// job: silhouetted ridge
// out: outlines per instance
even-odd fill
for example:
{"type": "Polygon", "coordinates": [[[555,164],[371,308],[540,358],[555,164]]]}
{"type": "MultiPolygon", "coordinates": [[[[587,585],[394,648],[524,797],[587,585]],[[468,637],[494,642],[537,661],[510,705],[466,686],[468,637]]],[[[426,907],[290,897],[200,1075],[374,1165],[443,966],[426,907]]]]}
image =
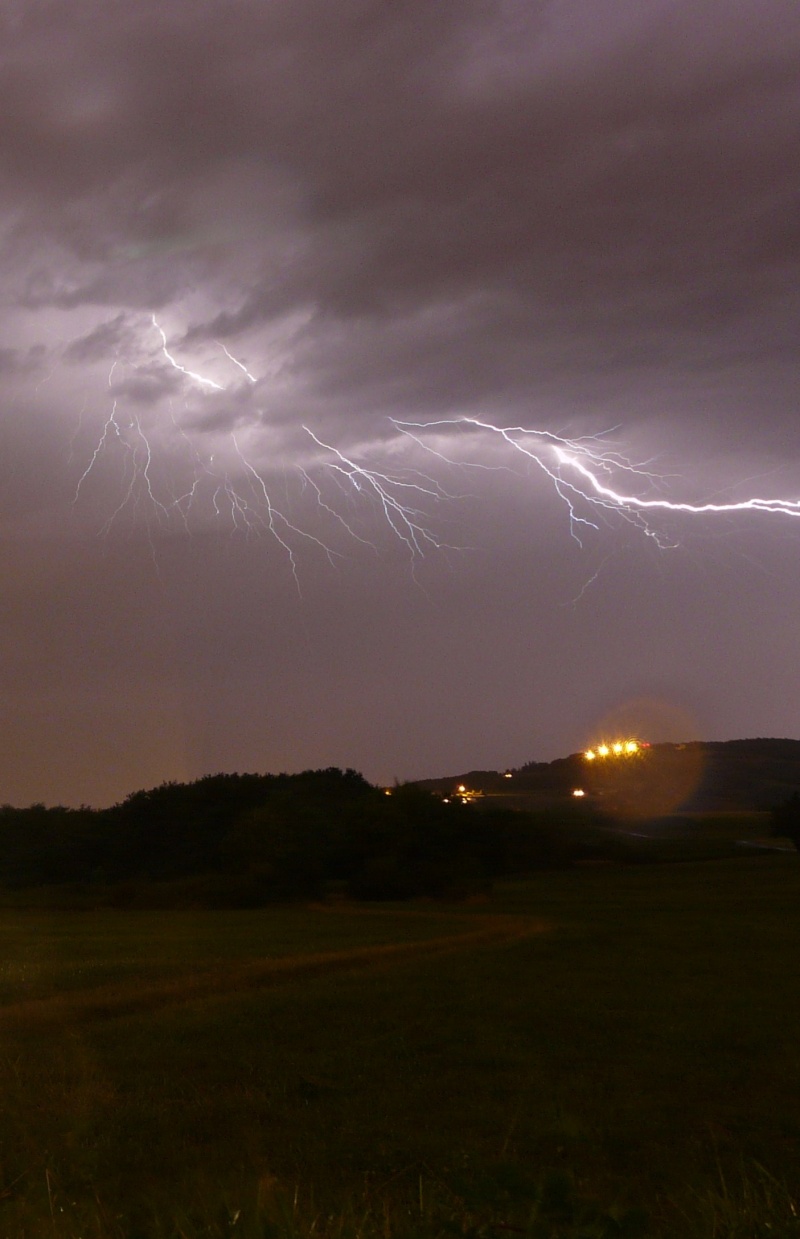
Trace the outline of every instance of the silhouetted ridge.
{"type": "MultiPolygon", "coordinates": [[[[781,738],[756,738],[739,740],[650,745],[639,757],[640,765],[625,767],[628,774],[641,772],[643,778],[649,769],[659,770],[665,780],[685,789],[685,793],[670,808],[686,810],[765,810],[784,800],[800,786],[800,740],[781,738]]],[[[473,790],[492,795],[504,794],[509,803],[521,804],[536,796],[546,801],[548,797],[569,795],[574,788],[600,780],[613,768],[598,763],[590,770],[582,752],[548,762],[531,761],[512,771],[512,778],[506,779],[501,771],[474,771],[447,777],[422,781],[417,785],[446,795],[461,783],[473,790]]]]}
{"type": "MultiPolygon", "coordinates": [[[[72,888],[87,907],[96,903],[197,903],[207,906],[259,906],[277,899],[318,898],[335,893],[363,899],[400,899],[416,896],[464,896],[485,890],[494,878],[543,867],[586,862],[650,863],[658,859],[692,859],[701,855],[688,844],[664,850],[632,840],[685,839],[702,835],[702,822],[691,813],[776,810],[771,820],[787,838],[800,839],[800,740],[766,739],[643,746],[627,756],[574,754],[548,763],[531,762],[514,771],[473,770],[462,775],[387,789],[372,786],[354,769],[309,770],[296,775],[217,774],[186,784],[172,782],[134,793],[108,810],[0,807],[0,888],[72,888]]],[[[744,840],[738,826],[702,854],[730,855],[738,843],[761,848],[770,824],[757,814],[744,840]]]]}

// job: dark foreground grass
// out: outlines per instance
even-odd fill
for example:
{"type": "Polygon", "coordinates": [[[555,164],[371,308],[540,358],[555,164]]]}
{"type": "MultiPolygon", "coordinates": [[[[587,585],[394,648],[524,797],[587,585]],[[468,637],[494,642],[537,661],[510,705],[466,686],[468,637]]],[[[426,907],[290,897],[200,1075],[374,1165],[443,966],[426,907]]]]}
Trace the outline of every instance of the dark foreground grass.
{"type": "Polygon", "coordinates": [[[0,913],[0,1086],[0,1236],[298,1236],[529,1235],[534,1239],[636,1235],[744,1238],[800,1235],[796,1189],[800,1159],[800,862],[791,855],[716,863],[552,873],[500,888],[487,903],[466,907],[283,909],[258,912],[43,914],[0,913]]]}

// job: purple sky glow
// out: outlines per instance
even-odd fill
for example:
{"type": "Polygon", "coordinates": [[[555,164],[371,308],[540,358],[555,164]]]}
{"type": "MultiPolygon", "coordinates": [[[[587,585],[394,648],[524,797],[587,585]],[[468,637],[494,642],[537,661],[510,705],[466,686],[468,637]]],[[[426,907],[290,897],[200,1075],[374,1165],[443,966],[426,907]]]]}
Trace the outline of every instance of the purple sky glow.
{"type": "Polygon", "coordinates": [[[800,489],[800,5],[790,0],[559,0],[72,0],[9,0],[0,16],[0,607],[0,801],[106,805],[141,787],[213,773],[353,765],[378,782],[560,757],[622,726],[652,741],[800,735],[800,510],[735,511],[748,498],[797,505],[800,489]],[[576,456],[614,493],[729,510],[702,514],[595,501],[570,462],[576,456]],[[548,434],[570,442],[560,464],[548,434]]]}

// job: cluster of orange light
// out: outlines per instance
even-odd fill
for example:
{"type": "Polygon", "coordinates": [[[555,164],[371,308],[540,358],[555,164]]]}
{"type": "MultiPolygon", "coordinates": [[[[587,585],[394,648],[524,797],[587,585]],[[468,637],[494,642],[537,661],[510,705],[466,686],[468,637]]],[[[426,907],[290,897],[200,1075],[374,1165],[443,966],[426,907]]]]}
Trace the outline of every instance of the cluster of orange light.
{"type": "Polygon", "coordinates": [[[460,800],[461,803],[468,804],[478,797],[482,796],[482,792],[468,789],[465,784],[459,784],[456,789],[452,792],[450,797],[445,797],[442,802],[449,804],[453,800],[460,800]]]}
{"type": "Polygon", "coordinates": [[[617,741],[611,744],[601,744],[595,748],[587,749],[584,754],[585,759],[590,761],[611,756],[630,756],[636,754],[644,745],[637,740],[629,739],[630,740],[617,741]]]}

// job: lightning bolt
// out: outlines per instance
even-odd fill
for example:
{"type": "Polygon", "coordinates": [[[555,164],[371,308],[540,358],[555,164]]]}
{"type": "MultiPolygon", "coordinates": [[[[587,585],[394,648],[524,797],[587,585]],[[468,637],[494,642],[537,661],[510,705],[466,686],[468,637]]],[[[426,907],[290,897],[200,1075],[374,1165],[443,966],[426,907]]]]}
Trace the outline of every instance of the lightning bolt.
{"type": "Polygon", "coordinates": [[[228,359],[243,372],[249,381],[254,384],[257,383],[256,377],[251,374],[245,365],[241,361],[231,354],[225,344],[220,341],[215,341],[225,354],[228,359]]]}
{"type": "Polygon", "coordinates": [[[314,491],[318,506],[335,521],[342,526],[350,537],[359,542],[370,547],[377,552],[375,544],[360,536],[345,519],[325,501],[320,487],[314,480],[309,471],[302,466],[298,466],[298,470],[305,485],[314,491]]]}
{"type": "MultiPolygon", "coordinates": [[[[73,507],[78,503],[87,481],[101,459],[115,448],[123,450],[123,494],[99,531],[106,536],[126,510],[134,520],[144,520],[150,535],[152,520],[163,523],[176,516],[189,533],[191,513],[204,501],[217,521],[227,523],[231,532],[257,536],[267,531],[285,553],[299,592],[300,588],[298,557],[292,543],[299,539],[320,549],[333,567],[344,557],[319,537],[296,524],[273,503],[266,477],[245,454],[235,432],[228,436],[238,467],[232,471],[216,465],[214,454],[204,457],[177,418],[170,400],[170,417],[173,425],[188,450],[193,477],[191,485],[180,494],[159,495],[153,472],[155,450],[139,416],[124,414],[115,398],[74,492],[73,507]]],[[[153,314],[150,319],[161,338],[161,353],[171,366],[202,387],[225,391],[220,384],[180,364],[169,350],[165,333],[153,314]]],[[[366,542],[325,501],[320,487],[301,466],[301,486],[311,488],[321,509],[336,520],[357,541],[366,542]]],[[[111,389],[116,369],[122,364],[138,368],[134,362],[121,362],[117,356],[108,371],[107,386],[111,389]]],[[[221,344],[226,354],[254,384],[257,379],[221,344]]]]}
{"type": "Polygon", "coordinates": [[[612,476],[622,473],[652,486],[666,482],[666,477],[606,446],[608,435],[613,432],[577,438],[560,435],[553,431],[515,426],[503,426],[478,418],[461,417],[427,422],[406,422],[391,418],[396,430],[449,465],[492,470],[505,469],[509,466],[458,460],[426,442],[426,436],[470,432],[497,437],[514,453],[522,456],[544,473],[567,508],[572,536],[582,545],[580,526],[598,529],[599,517],[612,512],[633,523],[663,550],[677,545],[649,522],[647,514],[657,512],[696,516],[754,511],[793,517],[800,517],[800,499],[750,497],[741,501],[692,503],[638,493],[633,489],[616,489],[611,483],[612,476]]]}
{"type": "Polygon", "coordinates": [[[416,505],[432,500],[436,502],[444,498],[451,498],[436,481],[422,475],[422,481],[410,481],[401,476],[388,474],[360,465],[337,448],[324,442],[309,427],[303,426],[304,430],[316,445],[334,457],[325,467],[337,476],[358,494],[370,497],[380,508],[390,529],[408,550],[413,559],[422,556],[427,548],[441,549],[449,545],[437,538],[424,522],[427,518],[426,510],[416,505]]]}
{"type": "Polygon", "coordinates": [[[101,435],[96,445],[86,468],[78,481],[73,499],[73,507],[77,504],[84,483],[92,471],[102,453],[105,448],[110,435],[113,434],[122,440],[122,433],[116,419],[117,409],[116,399],[112,405],[111,411],[104,424],[101,435]]]}
{"type": "Polygon", "coordinates": [[[299,590],[299,581],[295,556],[290,546],[282,537],[276,528],[276,521],[280,521],[287,530],[302,538],[312,542],[325,553],[330,563],[335,567],[335,558],[341,558],[324,543],[313,535],[292,524],[281,512],[274,508],[264,478],[244,456],[234,435],[231,436],[237,454],[258,488],[264,500],[269,531],[286,551],[296,583],[299,590]]]}
{"type": "Polygon", "coordinates": [[[220,384],[182,366],[170,353],[167,346],[167,338],[153,313],[151,320],[154,327],[161,336],[162,344],[161,353],[173,368],[187,376],[200,385],[223,392],[224,387],[220,384]]]}
{"type": "MultiPolygon", "coordinates": [[[[386,454],[397,461],[398,446],[408,441],[416,463],[422,452],[451,469],[520,475],[534,470],[541,474],[566,508],[571,536],[582,547],[588,533],[624,519],[663,550],[678,544],[659,527],[667,515],[693,517],[750,512],[800,517],[800,499],[751,496],[739,501],[684,502],[664,497],[669,478],[653,470],[650,461],[636,462],[613,444],[614,429],[592,435],[572,436],[552,430],[500,424],[485,417],[462,416],[426,421],[388,419],[393,432],[385,446],[386,454]],[[494,440],[502,451],[486,451],[488,441],[494,440]]],[[[107,533],[123,513],[151,525],[178,521],[188,533],[196,521],[213,520],[239,536],[269,535],[282,549],[299,590],[299,546],[314,546],[335,566],[344,555],[277,507],[270,489],[274,468],[260,457],[250,458],[242,432],[228,432],[227,444],[217,439],[218,458],[202,451],[169,402],[172,424],[187,454],[178,467],[185,472],[179,487],[165,479],[164,470],[156,467],[160,436],[152,425],[120,408],[122,387],[117,389],[89,458],[75,488],[73,504],[77,504],[102,456],[114,452],[123,462],[123,495],[102,529],[107,533]]],[[[294,459],[299,495],[314,505],[326,527],[377,552],[377,545],[364,535],[358,510],[378,517],[407,553],[412,565],[433,551],[464,549],[443,540],[439,515],[444,502],[466,497],[449,493],[439,478],[448,476],[437,466],[424,473],[417,468],[381,465],[366,448],[344,450],[305,424],[302,429],[312,447],[294,459]]],[[[186,408],[191,409],[188,382],[202,390],[236,395],[240,422],[244,387],[238,376],[227,386],[182,364],[170,350],[166,333],[153,312],[143,327],[144,355],[151,364],[157,356],[188,380],[182,392],[186,408]],[[151,331],[157,332],[160,342],[156,351],[151,331]]],[[[215,344],[251,385],[261,382],[219,339],[215,344]]],[[[107,376],[110,390],[118,366],[137,367],[137,361],[115,357],[107,376]]]]}
{"type": "MultiPolygon", "coordinates": [[[[180,493],[165,495],[156,485],[153,442],[138,417],[123,413],[115,397],[76,489],[72,505],[76,505],[101,458],[122,447],[124,459],[123,496],[102,527],[107,534],[126,510],[134,520],[144,517],[149,530],[151,519],[161,523],[177,518],[185,530],[190,531],[193,512],[202,520],[203,509],[218,522],[228,524],[230,531],[254,535],[268,532],[286,555],[299,588],[297,548],[300,541],[320,549],[332,566],[344,556],[278,508],[273,501],[266,474],[246,455],[235,432],[228,438],[236,461],[232,468],[217,465],[213,455],[204,455],[181,424],[170,401],[170,420],[186,448],[193,479],[180,493]]],[[[356,542],[376,550],[375,544],[358,532],[353,521],[339,511],[341,496],[351,506],[360,504],[377,511],[414,561],[431,550],[450,546],[434,532],[431,508],[442,500],[454,498],[432,477],[409,468],[389,472],[363,464],[306,428],[302,428],[323,455],[312,463],[297,462],[300,491],[311,497],[322,516],[356,542]],[[325,478],[334,486],[333,498],[328,484],[323,488],[325,478]]],[[[148,319],[160,342],[159,354],[168,365],[201,389],[224,393],[227,389],[219,382],[183,364],[170,350],[167,335],[153,312],[148,319]]],[[[246,365],[219,339],[216,343],[228,360],[254,385],[259,381],[246,365]]],[[[138,368],[137,362],[124,360],[117,354],[108,372],[107,385],[110,390],[120,364],[138,368]]]]}
{"type": "Polygon", "coordinates": [[[569,458],[584,457],[599,471],[624,470],[652,481],[655,475],[644,468],[636,466],[615,451],[603,450],[602,444],[605,436],[597,435],[574,439],[546,430],[533,430],[520,426],[504,427],[476,418],[461,417],[422,423],[390,419],[398,432],[408,437],[449,465],[493,471],[508,470],[508,466],[487,465],[483,462],[457,461],[425,442],[424,434],[470,430],[500,437],[511,450],[539,468],[547,477],[567,508],[571,536],[583,547],[580,526],[599,530],[592,508],[621,508],[623,516],[634,521],[648,535],[660,542],[658,532],[651,528],[641,514],[599,496],[592,495],[565,476],[561,466],[569,458]],[[558,452],[566,453],[562,461],[558,452]]]}
{"type": "Polygon", "coordinates": [[[623,510],[644,511],[658,509],[678,513],[701,515],[709,513],[727,513],[757,511],[794,517],[800,516],[800,500],[752,497],[745,500],[726,503],[715,503],[711,502],[696,504],[659,499],[648,499],[635,495],[618,492],[603,484],[599,477],[579,458],[569,452],[556,447],[555,452],[558,462],[572,469],[585,478],[589,485],[588,499],[611,505],[623,510]]]}

